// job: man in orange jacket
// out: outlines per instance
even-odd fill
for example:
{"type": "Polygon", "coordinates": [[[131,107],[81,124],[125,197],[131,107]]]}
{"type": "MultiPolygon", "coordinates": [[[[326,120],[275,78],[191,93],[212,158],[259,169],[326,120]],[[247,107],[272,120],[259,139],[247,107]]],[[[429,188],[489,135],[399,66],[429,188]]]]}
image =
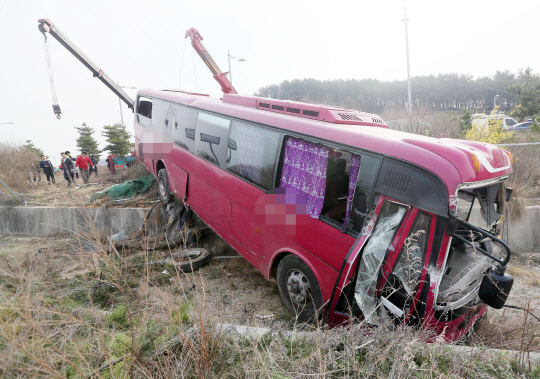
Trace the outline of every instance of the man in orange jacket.
{"type": "Polygon", "coordinates": [[[88,184],[89,172],[89,167],[93,166],[92,162],[89,157],[88,159],[87,152],[83,151],[81,155],[82,156],[77,157],[76,161],[76,165],[80,170],[82,179],[83,179],[84,184],[88,184]]]}

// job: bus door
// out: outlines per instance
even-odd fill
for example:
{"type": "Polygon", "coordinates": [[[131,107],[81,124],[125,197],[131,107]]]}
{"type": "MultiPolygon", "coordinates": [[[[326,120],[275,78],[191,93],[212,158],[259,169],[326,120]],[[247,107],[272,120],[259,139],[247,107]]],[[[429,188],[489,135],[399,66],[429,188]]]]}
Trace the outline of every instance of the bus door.
{"type": "Polygon", "coordinates": [[[386,319],[396,322],[411,321],[419,318],[414,312],[426,273],[424,269],[426,259],[426,252],[430,250],[429,236],[434,233],[434,224],[431,215],[380,194],[375,210],[368,219],[363,232],[357,239],[344,263],[334,290],[326,317],[328,324],[337,325],[348,319],[351,314],[360,319],[364,319],[374,326],[386,319]]]}

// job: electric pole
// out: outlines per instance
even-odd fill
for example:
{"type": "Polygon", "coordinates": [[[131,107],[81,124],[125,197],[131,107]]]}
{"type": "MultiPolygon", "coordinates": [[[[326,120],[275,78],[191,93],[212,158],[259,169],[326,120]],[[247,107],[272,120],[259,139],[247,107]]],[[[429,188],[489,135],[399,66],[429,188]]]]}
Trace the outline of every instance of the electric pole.
{"type": "Polygon", "coordinates": [[[404,13],[404,17],[401,21],[405,23],[405,27],[406,47],[407,71],[408,83],[408,110],[410,114],[412,111],[411,87],[409,57],[408,32],[408,25],[407,8],[405,4],[404,13]]]}

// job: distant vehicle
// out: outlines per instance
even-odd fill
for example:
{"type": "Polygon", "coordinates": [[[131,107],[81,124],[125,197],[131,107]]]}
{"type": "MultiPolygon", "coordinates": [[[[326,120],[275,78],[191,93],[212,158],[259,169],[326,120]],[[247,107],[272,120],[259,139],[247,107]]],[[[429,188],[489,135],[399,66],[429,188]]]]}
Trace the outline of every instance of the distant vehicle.
{"type": "Polygon", "coordinates": [[[515,131],[525,131],[530,130],[530,128],[534,123],[536,121],[532,120],[527,120],[527,121],[520,123],[517,124],[512,127],[508,128],[508,130],[515,131]]]}
{"type": "Polygon", "coordinates": [[[503,114],[490,115],[482,114],[473,114],[472,117],[472,125],[476,127],[482,128],[487,127],[490,120],[502,120],[502,125],[503,129],[508,130],[513,130],[512,128],[516,126],[518,123],[516,120],[503,114]]]}

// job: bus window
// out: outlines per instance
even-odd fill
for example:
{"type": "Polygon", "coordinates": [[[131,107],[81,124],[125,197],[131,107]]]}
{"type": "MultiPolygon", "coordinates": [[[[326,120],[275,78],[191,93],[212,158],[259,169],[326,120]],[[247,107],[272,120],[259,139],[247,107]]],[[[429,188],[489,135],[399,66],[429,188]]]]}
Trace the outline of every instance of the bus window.
{"type": "Polygon", "coordinates": [[[379,171],[381,164],[381,158],[361,154],[360,166],[354,192],[354,198],[351,206],[349,220],[346,227],[348,232],[357,235],[362,229],[367,214],[371,211],[371,207],[374,197],[374,187],[379,171]]]}
{"type": "Polygon", "coordinates": [[[187,150],[192,152],[194,151],[195,137],[195,126],[197,121],[198,111],[194,109],[183,106],[177,106],[176,111],[173,115],[177,118],[171,123],[174,143],[187,150]]]}
{"type": "Polygon", "coordinates": [[[138,100],[137,109],[137,119],[138,123],[144,126],[150,126],[152,117],[152,99],[145,97],[139,96],[138,100]]]}
{"type": "Polygon", "coordinates": [[[331,151],[328,158],[326,177],[326,185],[323,206],[320,217],[336,227],[341,228],[345,217],[349,190],[350,169],[351,155],[350,153],[339,151],[331,151]]]}
{"type": "Polygon", "coordinates": [[[277,158],[280,134],[276,132],[240,121],[232,121],[228,143],[228,152],[226,160],[226,166],[227,170],[231,171],[267,190],[273,188],[274,180],[274,174],[277,158]]]}
{"type": "Polygon", "coordinates": [[[226,163],[228,148],[229,127],[232,120],[201,112],[199,112],[196,125],[195,140],[195,154],[204,159],[226,169],[226,163]]]}
{"type": "MultiPolygon", "coordinates": [[[[390,276],[385,284],[382,294],[385,298],[405,314],[411,306],[420,282],[421,276],[423,270],[431,218],[427,213],[419,212],[417,216],[414,224],[401,250],[399,258],[390,276]]],[[[388,309],[395,309],[391,307],[388,309]]]]}

